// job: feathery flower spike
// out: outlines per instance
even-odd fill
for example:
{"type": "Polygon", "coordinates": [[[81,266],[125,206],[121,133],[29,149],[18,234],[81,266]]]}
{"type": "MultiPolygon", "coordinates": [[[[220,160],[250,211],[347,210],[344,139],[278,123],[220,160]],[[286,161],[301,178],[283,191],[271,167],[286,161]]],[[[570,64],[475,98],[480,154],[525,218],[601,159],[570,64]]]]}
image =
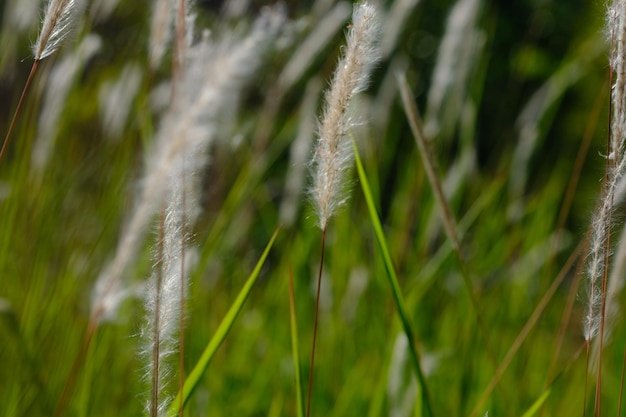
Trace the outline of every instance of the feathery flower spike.
{"type": "Polygon", "coordinates": [[[74,12],[76,4],[76,0],[50,0],[47,5],[39,36],[33,47],[34,62],[10,124],[7,133],[0,149],[0,161],[4,155],[26,94],[37,70],[38,62],[44,58],[55,52],[61,42],[66,38],[72,24],[74,12]]]}
{"type": "Polygon", "coordinates": [[[584,321],[584,336],[587,341],[592,340],[597,334],[601,326],[603,292],[605,287],[602,282],[607,259],[610,255],[610,249],[606,246],[609,238],[612,221],[612,216],[615,209],[615,194],[619,183],[626,172],[626,153],[624,148],[626,141],[626,36],[623,31],[626,26],[626,2],[614,1],[609,10],[608,29],[612,47],[610,59],[612,72],[615,76],[612,88],[612,118],[610,144],[606,179],[601,200],[592,221],[592,230],[587,268],[588,284],[587,311],[584,321]]]}
{"type": "Polygon", "coordinates": [[[330,86],[325,95],[325,106],[319,128],[319,136],[312,162],[313,186],[311,192],[318,216],[318,225],[322,231],[322,239],[314,322],[306,412],[306,416],[310,417],[318,317],[327,221],[338,207],[345,203],[347,196],[343,193],[345,188],[344,180],[345,174],[352,164],[353,158],[350,143],[346,137],[353,123],[348,115],[348,107],[353,96],[366,88],[369,75],[373,66],[379,58],[377,45],[380,37],[380,27],[377,21],[375,8],[364,2],[354,5],[352,23],[349,27],[345,52],[339,61],[330,86]]]}
{"type": "Polygon", "coordinates": [[[319,228],[325,229],[327,222],[337,208],[344,204],[347,198],[343,193],[345,171],[352,165],[352,152],[346,136],[353,124],[346,112],[353,96],[366,88],[371,69],[378,59],[377,43],[380,35],[380,28],[377,21],[374,7],[364,2],[354,6],[352,22],[347,35],[347,47],[337,66],[330,88],[326,93],[325,99],[326,103],[319,131],[319,137],[312,163],[314,182],[312,193],[319,218],[319,228]]]}
{"type": "Polygon", "coordinates": [[[73,17],[76,6],[76,0],[50,0],[47,5],[40,33],[36,42],[33,46],[33,54],[35,60],[40,60],[50,55],[56,51],[60,44],[67,36],[73,21],[73,17]]]}

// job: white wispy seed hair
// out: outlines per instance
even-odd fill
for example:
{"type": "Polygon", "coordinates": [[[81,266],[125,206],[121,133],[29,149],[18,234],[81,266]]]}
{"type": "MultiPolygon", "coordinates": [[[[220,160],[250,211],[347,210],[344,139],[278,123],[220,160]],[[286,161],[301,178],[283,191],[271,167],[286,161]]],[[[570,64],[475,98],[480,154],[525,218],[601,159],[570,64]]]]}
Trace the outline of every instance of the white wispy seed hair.
{"type": "Polygon", "coordinates": [[[610,254],[606,250],[615,204],[616,191],[619,183],[626,171],[626,154],[625,150],[626,136],[626,36],[625,32],[626,22],[626,2],[615,0],[610,7],[607,22],[608,31],[612,48],[610,57],[612,70],[615,75],[612,91],[612,117],[610,147],[608,158],[609,166],[605,188],[598,208],[593,218],[587,269],[588,282],[587,287],[587,310],[584,321],[584,338],[589,341],[595,337],[601,325],[602,313],[603,286],[602,279],[605,266],[605,260],[610,254]]]}
{"type": "Polygon", "coordinates": [[[68,36],[73,22],[77,4],[76,0],[49,0],[45,12],[39,37],[33,46],[33,54],[35,60],[40,60],[45,58],[55,52],[63,40],[68,36]]]}
{"type": "Polygon", "coordinates": [[[118,303],[113,303],[106,309],[102,300],[112,299],[118,301],[119,297],[114,297],[122,288],[123,275],[134,261],[149,225],[166,200],[171,186],[171,181],[179,175],[179,164],[183,164],[188,172],[199,172],[207,162],[207,152],[215,138],[218,119],[225,106],[237,104],[233,96],[239,93],[248,79],[255,73],[261,62],[261,56],[282,27],[285,17],[279,10],[272,9],[258,18],[252,31],[243,39],[228,38],[213,42],[206,40],[188,50],[188,60],[179,91],[180,97],[164,117],[156,137],[153,151],[149,159],[136,206],[118,245],[114,259],[98,278],[92,297],[92,315],[104,319],[114,318],[118,303]]]}
{"type": "Polygon", "coordinates": [[[380,28],[374,7],[366,3],[361,3],[354,6],[352,23],[347,34],[347,45],[344,53],[339,62],[330,87],[325,96],[326,103],[319,129],[319,136],[312,162],[313,174],[313,185],[311,193],[319,218],[318,225],[323,231],[335,210],[346,202],[347,196],[344,192],[346,171],[351,167],[353,160],[351,148],[347,135],[353,124],[347,113],[348,107],[353,96],[366,88],[370,73],[379,56],[377,46],[380,35],[380,28]]]}

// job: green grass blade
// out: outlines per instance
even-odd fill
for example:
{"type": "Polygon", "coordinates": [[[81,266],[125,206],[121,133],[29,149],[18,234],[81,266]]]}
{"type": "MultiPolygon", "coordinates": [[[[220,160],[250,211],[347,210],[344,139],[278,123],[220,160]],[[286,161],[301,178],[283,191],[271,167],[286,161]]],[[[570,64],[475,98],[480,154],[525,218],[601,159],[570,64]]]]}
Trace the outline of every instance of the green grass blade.
{"type": "Polygon", "coordinates": [[[292,274],[291,265],[289,269],[290,299],[290,326],[291,330],[292,352],[296,384],[297,406],[297,417],[304,417],[304,411],[303,394],[300,368],[299,347],[297,320],[295,304],[295,299],[293,283],[293,274],[292,274]]]}
{"type": "Polygon", "coordinates": [[[368,180],[359,155],[356,145],[353,140],[353,147],[358,174],[365,199],[367,204],[371,222],[374,229],[376,238],[380,247],[387,275],[392,291],[405,334],[408,340],[411,361],[416,372],[420,388],[421,400],[419,397],[417,402],[421,404],[421,415],[426,416],[433,416],[433,414],[426,383],[425,377],[421,368],[419,354],[416,347],[413,329],[400,288],[391,256],[386,241],[381,223],[374,202],[368,180]]]}
{"type": "MultiPolygon", "coordinates": [[[[278,234],[280,228],[277,228],[254,269],[224,318],[220,324],[215,334],[206,347],[203,353],[193,369],[185,381],[182,393],[183,399],[185,405],[190,396],[202,377],[217,350],[221,345],[232,327],[260,273],[261,269],[278,234]]],[[[181,393],[179,392],[174,400],[171,404],[168,411],[168,416],[173,417],[177,415],[179,407],[181,393]]]]}
{"type": "Polygon", "coordinates": [[[547,389],[532,405],[522,416],[523,417],[531,417],[535,415],[539,410],[548,397],[551,391],[551,389],[547,389]]]}

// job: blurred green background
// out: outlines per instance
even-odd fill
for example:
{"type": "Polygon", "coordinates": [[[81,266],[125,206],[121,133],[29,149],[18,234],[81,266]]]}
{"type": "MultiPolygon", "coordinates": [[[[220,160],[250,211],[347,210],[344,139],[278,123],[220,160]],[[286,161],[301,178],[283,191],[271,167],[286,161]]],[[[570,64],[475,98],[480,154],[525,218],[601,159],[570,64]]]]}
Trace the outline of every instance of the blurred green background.
{"type": "MultiPolygon", "coordinates": [[[[502,360],[566,261],[584,239],[602,185],[608,130],[609,74],[605,3],[584,0],[460,1],[453,20],[456,1],[400,0],[376,3],[383,24],[382,55],[369,88],[353,105],[353,116],[361,125],[355,134],[412,319],[435,416],[469,416],[502,360]],[[423,117],[438,170],[458,224],[462,249],[488,337],[482,339],[456,259],[442,227],[440,210],[436,205],[400,101],[395,76],[405,71],[423,117]],[[439,56],[447,41],[451,51],[447,60],[439,56]]],[[[163,111],[153,104],[171,74],[171,51],[157,72],[148,68],[148,48],[152,2],[85,1],[71,35],[57,53],[41,62],[0,168],[0,416],[49,416],[57,409],[87,331],[92,286],[113,254],[137,195],[143,168],[163,111]]],[[[191,284],[186,327],[185,366],[189,373],[246,279],[278,224],[284,227],[239,318],[185,409],[188,416],[297,416],[289,315],[288,269],[293,269],[302,376],[307,379],[321,236],[306,193],[308,157],[294,157],[294,144],[310,149],[325,90],[339,57],[351,4],[320,0],[285,2],[290,22],[241,96],[239,113],[221,127],[208,170],[203,175],[202,213],[192,240],[202,257],[191,284]],[[284,71],[296,56],[304,68],[287,84],[284,71]],[[328,37],[311,44],[304,41],[322,26],[328,37]],[[295,191],[287,188],[289,178],[296,178],[295,191]]],[[[406,345],[357,175],[351,179],[350,201],[330,223],[327,235],[312,411],[317,416],[417,416],[415,377],[409,364],[406,345]]],[[[594,374],[586,381],[581,320],[585,302],[584,277],[572,267],[477,415],[522,416],[549,387],[542,416],[580,415],[593,409],[594,374]]],[[[128,416],[141,414],[148,393],[139,352],[144,313],[141,296],[126,300],[115,320],[99,326],[61,415],[80,416],[128,416]]],[[[0,132],[6,132],[32,64],[30,48],[38,33],[42,6],[39,1],[5,0],[0,5],[0,132]]],[[[205,27],[217,38],[249,26],[265,3],[198,1],[197,38],[205,27]]],[[[617,413],[624,342],[620,315],[607,325],[615,330],[603,354],[603,415],[617,413]]],[[[131,282],[140,283],[150,274],[153,233],[130,274],[131,282]]],[[[614,228],[616,245],[621,231],[621,217],[614,228]]]]}

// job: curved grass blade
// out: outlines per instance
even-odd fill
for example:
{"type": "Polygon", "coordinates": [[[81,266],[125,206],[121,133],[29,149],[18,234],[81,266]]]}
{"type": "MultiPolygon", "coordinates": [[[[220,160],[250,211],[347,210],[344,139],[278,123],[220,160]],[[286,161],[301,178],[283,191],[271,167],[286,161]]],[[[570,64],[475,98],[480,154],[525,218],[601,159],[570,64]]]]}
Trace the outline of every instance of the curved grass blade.
{"type": "Polygon", "coordinates": [[[433,416],[431,404],[426,382],[425,377],[421,368],[419,355],[415,342],[413,328],[406,308],[404,298],[401,292],[394,266],[386,241],[383,230],[374,202],[368,180],[359,155],[354,139],[352,142],[358,174],[365,199],[367,204],[371,222],[383,257],[385,267],[396,305],[397,310],[400,317],[405,334],[408,340],[411,361],[416,373],[420,389],[421,399],[421,415],[426,416],[433,416]]]}
{"type": "Polygon", "coordinates": [[[175,417],[178,413],[182,394],[183,404],[186,404],[191,394],[196,387],[216,352],[223,342],[234,323],[260,273],[261,269],[278,234],[280,228],[277,228],[252,272],[224,318],[220,324],[215,334],[206,347],[203,353],[193,369],[185,381],[182,392],[178,393],[175,400],[171,403],[167,415],[170,417],[175,417]]]}
{"type": "Polygon", "coordinates": [[[533,417],[540,409],[548,397],[552,389],[548,388],[542,394],[531,406],[522,416],[523,417],[533,417]]]}

